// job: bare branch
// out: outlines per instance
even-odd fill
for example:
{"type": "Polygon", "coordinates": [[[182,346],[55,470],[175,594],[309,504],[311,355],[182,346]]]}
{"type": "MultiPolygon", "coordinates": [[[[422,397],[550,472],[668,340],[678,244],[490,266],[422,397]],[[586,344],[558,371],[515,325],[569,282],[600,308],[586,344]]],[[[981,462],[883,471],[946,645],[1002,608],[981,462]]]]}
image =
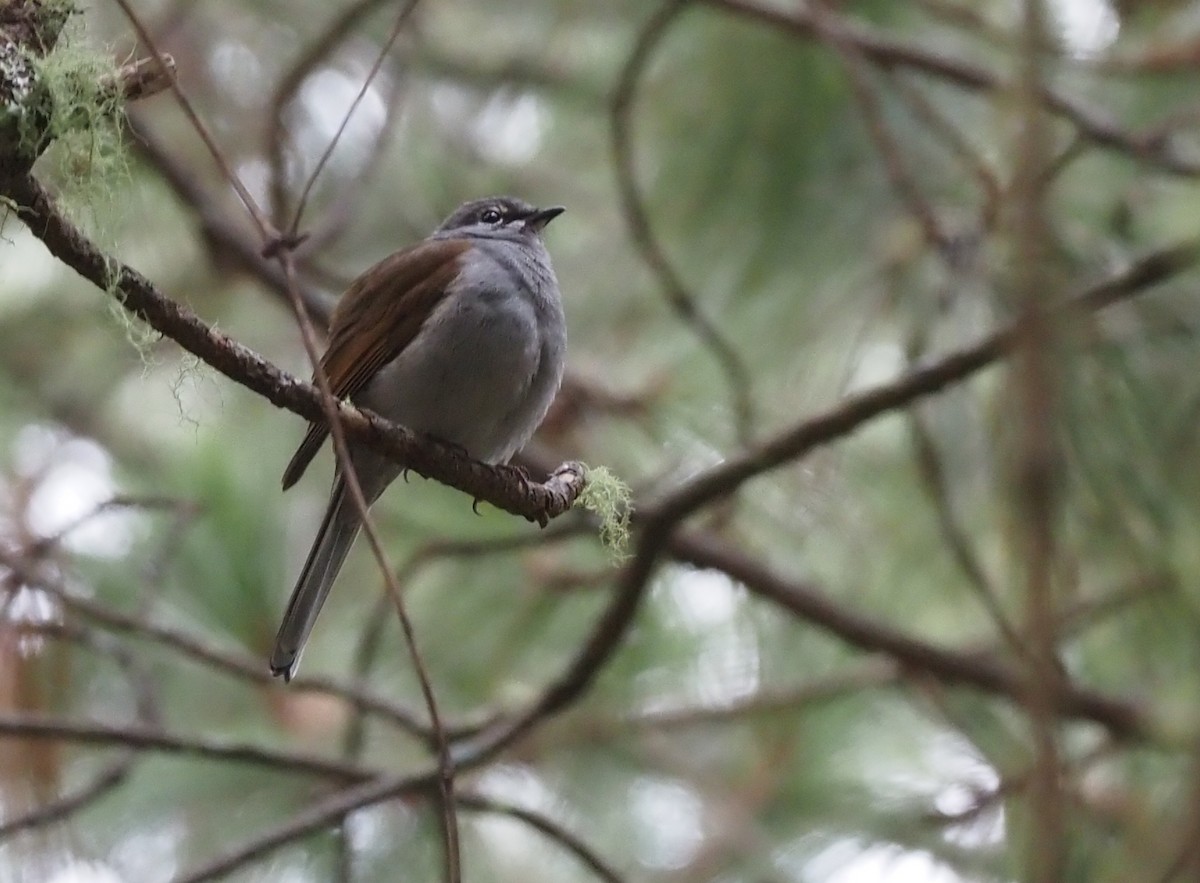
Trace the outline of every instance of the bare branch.
{"type": "Polygon", "coordinates": [[[175,60],[169,55],[163,55],[161,63],[156,59],[142,59],[124,65],[113,74],[100,80],[103,88],[117,88],[125,101],[137,101],[169,89],[175,74],[175,60]]]}
{"type": "MultiPolygon", "coordinates": [[[[746,586],[750,591],[817,625],[846,642],[868,652],[883,653],[908,670],[929,674],[944,683],[967,685],[1023,704],[1028,693],[1025,672],[983,654],[943,649],[842,606],[812,585],[784,578],[759,561],[743,554],[712,535],[683,532],[673,537],[669,545],[677,558],[695,566],[720,570],[746,586]]],[[[1158,736],[1153,721],[1140,704],[1076,686],[1063,679],[1055,687],[1054,708],[1058,715],[1100,723],[1117,737],[1154,741],[1158,736]]]]}
{"type": "Polygon", "coordinates": [[[463,809],[476,812],[506,816],[525,823],[561,846],[573,855],[600,879],[612,883],[621,883],[625,879],[580,839],[551,817],[539,812],[500,801],[479,794],[469,793],[459,793],[459,802],[463,809]]]}
{"type": "MultiPolygon", "coordinates": [[[[892,39],[868,27],[842,18],[836,24],[839,39],[854,48],[873,63],[887,69],[911,69],[972,92],[1002,92],[1008,87],[1007,79],[982,66],[946,55],[938,51],[892,39]]],[[[1048,110],[1075,126],[1085,138],[1101,147],[1123,153],[1164,171],[1183,176],[1200,176],[1200,162],[1177,152],[1168,140],[1131,133],[1112,120],[1054,89],[1043,85],[1039,97],[1048,110]]],[[[784,9],[751,0],[696,0],[734,15],[755,20],[803,38],[813,38],[819,34],[810,3],[805,3],[794,9],[784,9]]]]}
{"type": "MultiPolygon", "coordinates": [[[[813,449],[849,435],[865,423],[960,382],[1011,353],[1015,342],[1017,326],[1013,325],[927,365],[908,372],[897,379],[849,397],[823,413],[811,417],[677,486],[641,512],[643,519],[675,523],[724,496],[745,481],[800,458],[813,449]]],[[[1061,307],[1063,321],[1077,312],[1091,312],[1142,293],[1193,266],[1200,257],[1200,243],[1189,241],[1152,252],[1113,276],[1083,291],[1061,307]]]]}
{"type": "Polygon", "coordinates": [[[12,737],[51,739],[92,745],[122,747],[207,758],[224,762],[240,763],[348,782],[361,782],[376,776],[377,772],[354,765],[310,755],[277,751],[250,744],[242,744],[194,736],[188,737],[172,734],[159,729],[130,724],[109,724],[97,721],[76,721],[37,714],[21,714],[0,711],[0,735],[12,737]]]}
{"type": "Polygon", "coordinates": [[[753,433],[755,409],[751,394],[749,373],[743,360],[715,322],[705,314],[671,263],[654,232],[637,183],[632,141],[632,115],[636,92],[644,71],[671,25],[694,0],[670,0],[651,18],[642,31],[620,74],[611,102],[611,119],[612,150],[622,204],[633,242],[657,278],[669,305],[683,323],[689,326],[717,361],[729,384],[738,439],[743,444],[748,444],[753,433]]]}

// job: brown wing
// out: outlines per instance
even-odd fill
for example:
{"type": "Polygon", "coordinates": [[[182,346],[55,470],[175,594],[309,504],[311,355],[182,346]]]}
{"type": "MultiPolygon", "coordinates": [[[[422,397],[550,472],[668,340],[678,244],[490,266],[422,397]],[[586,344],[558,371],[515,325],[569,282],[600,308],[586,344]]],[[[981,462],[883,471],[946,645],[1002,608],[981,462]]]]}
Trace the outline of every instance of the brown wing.
{"type": "MultiPolygon", "coordinates": [[[[341,297],[330,319],[329,345],[321,361],[333,394],[339,398],[351,397],[362,389],[379,370],[398,355],[415,337],[426,319],[446,294],[448,287],[457,275],[457,259],[470,245],[464,239],[426,241],[387,257],[358,277],[341,297]]],[[[288,489],[300,478],[323,443],[329,431],[324,422],[310,424],[306,435],[283,473],[283,489],[288,489]]]]}

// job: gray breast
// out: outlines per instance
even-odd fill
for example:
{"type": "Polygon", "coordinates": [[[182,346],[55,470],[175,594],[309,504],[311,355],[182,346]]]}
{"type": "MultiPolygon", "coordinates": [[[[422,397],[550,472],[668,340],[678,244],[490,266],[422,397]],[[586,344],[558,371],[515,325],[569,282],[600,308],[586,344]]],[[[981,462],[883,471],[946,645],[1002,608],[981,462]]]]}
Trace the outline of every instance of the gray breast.
{"type": "Polygon", "coordinates": [[[425,432],[465,448],[471,455],[486,462],[503,462],[525,443],[545,414],[561,381],[565,350],[565,325],[556,282],[548,255],[539,242],[476,240],[477,245],[466,254],[462,272],[415,339],[398,358],[380,372],[360,398],[363,404],[413,429],[425,432]]]}

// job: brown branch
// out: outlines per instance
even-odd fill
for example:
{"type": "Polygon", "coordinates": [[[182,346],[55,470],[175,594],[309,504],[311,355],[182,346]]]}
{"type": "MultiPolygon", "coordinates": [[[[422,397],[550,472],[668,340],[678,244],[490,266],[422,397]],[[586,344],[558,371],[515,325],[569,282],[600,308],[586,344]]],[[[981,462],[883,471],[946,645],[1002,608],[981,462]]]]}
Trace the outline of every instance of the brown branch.
{"type": "Polygon", "coordinates": [[[1032,883],[1057,883],[1066,873],[1071,831],[1066,819],[1065,781],[1068,774],[1060,748],[1058,697],[1067,678],[1057,655],[1055,576],[1059,554],[1058,526],[1062,504],[1062,458],[1056,427],[1063,378],[1054,357],[1061,339],[1062,313],[1053,314],[1059,289],[1053,252],[1055,235],[1046,206],[1047,171],[1053,165],[1050,124],[1038,97],[1044,92],[1043,47],[1047,41],[1048,25],[1044,0],[1024,0],[1019,44],[1020,56],[1013,97],[1019,126],[1012,148],[1015,158],[1010,204],[1004,218],[1014,261],[1008,284],[1020,311],[1015,328],[1012,372],[1008,376],[1010,418],[1015,427],[1010,464],[1003,481],[1014,490],[1012,558],[1024,589],[1024,703],[1032,740],[1032,762],[1026,798],[1024,877],[1032,883]]]}
{"type": "Polygon", "coordinates": [[[391,30],[358,92],[348,108],[337,130],[326,147],[302,190],[297,206],[288,227],[289,235],[298,242],[298,228],[313,187],[344,133],[354,113],[362,101],[407,22],[417,7],[419,0],[408,0],[398,14],[391,30]]]}
{"type": "Polygon", "coordinates": [[[654,232],[637,182],[632,139],[632,115],[638,86],[653,54],[678,16],[694,0],[670,0],[645,24],[619,76],[610,104],[611,124],[611,145],[622,207],[633,243],[657,278],[668,304],[682,322],[690,328],[715,359],[729,385],[738,441],[747,445],[753,433],[755,414],[749,372],[743,360],[717,323],[706,315],[675,269],[654,232]]]}
{"type": "MultiPolygon", "coordinates": [[[[54,256],[103,290],[111,292],[127,310],[229,378],[282,407],[311,421],[325,420],[319,392],[315,387],[285,373],[247,348],[204,324],[192,312],[162,295],[147,279],[131,268],[105,255],[77,228],[58,212],[46,191],[30,176],[0,182],[0,190],[19,206],[18,215],[54,256]]],[[[562,464],[544,483],[529,482],[516,468],[489,466],[469,459],[449,446],[399,427],[368,411],[339,402],[338,419],[349,436],[423,476],[455,488],[505,511],[543,524],[569,510],[586,482],[583,466],[577,463],[562,464]]]]}
{"type": "MultiPolygon", "coordinates": [[[[1004,92],[1009,86],[1007,79],[982,66],[947,56],[938,51],[895,40],[867,26],[841,18],[835,21],[839,39],[852,46],[873,63],[887,69],[910,69],[973,92],[1004,92]]],[[[1087,139],[1101,147],[1123,153],[1166,172],[1188,177],[1200,175],[1200,161],[1181,155],[1164,139],[1131,133],[1109,118],[1055,89],[1041,85],[1039,100],[1050,112],[1073,125],[1087,139]]],[[[712,7],[740,17],[756,21],[802,38],[816,38],[819,33],[811,7],[807,4],[797,9],[787,9],[766,5],[756,0],[697,0],[712,7]]]]}
{"type": "MultiPolygon", "coordinates": [[[[26,585],[37,586],[52,594],[69,612],[96,624],[111,632],[131,635],[153,643],[209,668],[243,680],[264,685],[276,682],[259,659],[216,649],[209,643],[181,629],[153,623],[141,618],[116,612],[108,606],[73,594],[63,584],[19,557],[0,550],[0,561],[26,585]]],[[[376,715],[426,743],[431,738],[428,729],[405,709],[351,685],[345,685],[325,678],[301,676],[291,683],[292,692],[308,692],[334,697],[361,712],[376,715]]]]}
{"type": "Polygon", "coordinates": [[[169,55],[164,54],[160,63],[158,59],[150,58],[124,64],[113,74],[101,78],[100,83],[102,88],[117,89],[125,101],[137,101],[169,89],[175,74],[176,67],[174,59],[169,55]]]}
{"type": "Polygon", "coordinates": [[[242,763],[351,783],[365,781],[377,776],[377,772],[362,767],[312,755],[277,751],[254,745],[175,735],[159,729],[130,724],[109,724],[97,721],[76,721],[38,714],[11,713],[0,711],[0,736],[28,739],[51,739],[93,745],[122,747],[199,757],[234,763],[242,763]]]}
{"type": "MultiPolygon", "coordinates": [[[[639,529],[634,557],[622,569],[612,598],[580,651],[523,716],[506,725],[508,729],[495,740],[505,746],[542,720],[578,700],[610,658],[630,626],[660,555],[669,550],[679,556],[682,541],[675,533],[679,523],[695,511],[727,495],[749,479],[797,459],[817,447],[843,438],[869,421],[960,382],[1009,353],[1015,340],[1012,326],[939,361],[857,395],[750,450],[697,476],[635,512],[635,524],[639,529]]],[[[1190,242],[1155,252],[1073,299],[1067,307],[1085,313],[1138,294],[1191,266],[1200,256],[1200,244],[1190,242]]],[[[1124,733],[1143,733],[1142,720],[1127,707],[1098,696],[1072,692],[1066,712],[1099,720],[1124,733]]],[[[974,686],[1011,696],[1014,688],[1003,669],[980,663],[966,666],[974,673],[974,686]]],[[[924,668],[949,675],[959,670],[964,658],[955,656],[949,666],[939,652],[921,643],[906,648],[913,665],[930,654],[924,668]]]]}
{"type": "MultiPolygon", "coordinates": [[[[263,257],[260,248],[252,244],[246,230],[232,219],[217,199],[208,194],[191,168],[173,157],[166,147],[150,129],[143,124],[137,114],[129,114],[127,118],[133,136],[130,141],[132,151],[147,162],[181,201],[192,210],[200,226],[200,232],[213,262],[220,266],[229,264],[255,278],[283,303],[287,304],[287,282],[278,264],[263,257]]],[[[333,299],[308,286],[302,286],[301,293],[310,316],[324,329],[333,307],[333,299]]]]}
{"type": "Polygon", "coordinates": [[[339,11],[332,21],[309,46],[304,49],[291,66],[279,79],[271,95],[269,115],[270,123],[267,142],[268,165],[270,170],[268,188],[272,216],[279,227],[284,229],[284,219],[287,214],[284,147],[287,129],[284,118],[287,108],[295,99],[304,83],[327,57],[354,32],[362,21],[387,0],[359,0],[339,11]]]}
{"type": "MultiPolygon", "coordinates": [[[[1013,325],[889,382],[848,397],[822,413],[808,418],[739,455],[730,458],[676,487],[641,511],[643,519],[675,523],[728,494],[748,480],[796,460],[818,447],[845,437],[877,417],[906,407],[920,399],[941,392],[1007,356],[1013,349],[1018,327],[1013,325]]],[[[1077,314],[1095,311],[1142,293],[1191,267],[1200,257],[1200,242],[1188,241],[1150,253],[1114,275],[1070,299],[1061,309],[1063,321],[1077,314]]]]}
{"type": "Polygon", "coordinates": [[[567,850],[600,879],[612,883],[621,883],[625,879],[579,838],[554,819],[537,811],[513,805],[474,793],[461,793],[458,800],[463,809],[475,812],[506,816],[522,822],[538,831],[567,850]]]}
{"type": "Polygon", "coordinates": [[[23,832],[59,822],[84,809],[124,783],[127,779],[135,758],[133,754],[127,754],[103,768],[92,780],[72,793],[65,795],[27,812],[0,822],[0,842],[23,832]]]}
{"type": "MultiPolygon", "coordinates": [[[[673,536],[669,547],[676,558],[694,566],[719,570],[746,586],[753,593],[818,626],[851,645],[868,652],[885,654],[908,670],[928,674],[945,683],[967,685],[1023,704],[1029,691],[1024,671],[985,655],[941,648],[838,604],[814,586],[784,578],[765,565],[709,534],[685,532],[673,536]]],[[[1099,723],[1117,737],[1154,741],[1157,731],[1147,712],[1139,704],[1074,685],[1064,679],[1055,688],[1054,705],[1057,715],[1099,723]]]]}

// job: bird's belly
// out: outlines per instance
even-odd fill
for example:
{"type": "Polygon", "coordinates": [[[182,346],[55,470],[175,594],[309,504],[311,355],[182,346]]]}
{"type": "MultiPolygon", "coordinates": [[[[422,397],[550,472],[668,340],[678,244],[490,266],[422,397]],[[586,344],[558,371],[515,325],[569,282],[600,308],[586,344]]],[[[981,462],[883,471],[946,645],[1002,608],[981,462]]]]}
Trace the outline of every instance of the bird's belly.
{"type": "Polygon", "coordinates": [[[532,308],[517,299],[499,306],[481,299],[469,304],[444,302],[409,346],[380,372],[357,398],[359,403],[408,428],[431,435],[464,448],[473,457],[489,463],[509,458],[515,447],[523,444],[545,410],[540,402],[528,402],[542,359],[541,339],[532,308]]]}

